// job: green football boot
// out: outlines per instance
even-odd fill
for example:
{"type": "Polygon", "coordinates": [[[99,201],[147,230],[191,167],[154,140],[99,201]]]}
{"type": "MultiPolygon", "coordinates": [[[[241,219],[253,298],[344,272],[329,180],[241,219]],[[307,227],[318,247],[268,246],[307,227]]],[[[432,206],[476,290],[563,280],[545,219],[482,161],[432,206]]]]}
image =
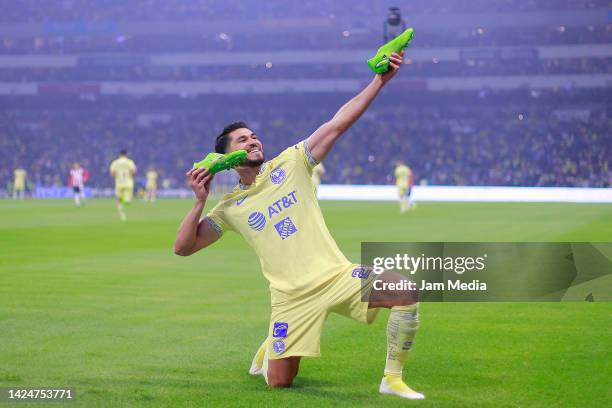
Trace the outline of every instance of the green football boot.
{"type": "Polygon", "coordinates": [[[413,28],[408,28],[403,33],[379,48],[375,56],[366,62],[373,72],[380,74],[387,72],[389,68],[389,59],[392,53],[400,54],[409,44],[413,38],[414,34],[413,28]]]}
{"type": "Polygon", "coordinates": [[[227,154],[209,153],[202,161],[193,163],[193,168],[206,168],[211,174],[215,174],[221,171],[233,168],[241,164],[247,157],[247,150],[238,150],[227,154]]]}

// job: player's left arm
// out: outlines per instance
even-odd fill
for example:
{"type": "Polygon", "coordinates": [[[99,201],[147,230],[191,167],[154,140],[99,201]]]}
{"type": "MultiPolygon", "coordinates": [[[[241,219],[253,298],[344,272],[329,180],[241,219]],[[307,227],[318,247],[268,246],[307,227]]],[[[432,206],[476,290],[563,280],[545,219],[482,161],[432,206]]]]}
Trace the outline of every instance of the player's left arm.
{"type": "Polygon", "coordinates": [[[356,122],[363,113],[364,113],[386,83],[395,76],[403,62],[403,52],[400,54],[392,53],[390,60],[390,68],[385,74],[377,74],[371,82],[357,95],[350,100],[336,113],[332,119],[322,125],[311,135],[307,139],[308,146],[312,157],[316,162],[321,162],[327,155],[338,138],[356,122]]]}

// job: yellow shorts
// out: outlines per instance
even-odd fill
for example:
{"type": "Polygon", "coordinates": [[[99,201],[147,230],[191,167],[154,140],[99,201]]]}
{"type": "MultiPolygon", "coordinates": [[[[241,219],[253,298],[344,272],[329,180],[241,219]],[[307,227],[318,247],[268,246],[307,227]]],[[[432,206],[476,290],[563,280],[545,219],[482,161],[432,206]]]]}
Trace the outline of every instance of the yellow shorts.
{"type": "Polygon", "coordinates": [[[328,285],[321,289],[295,299],[272,305],[272,309],[269,330],[268,359],[279,359],[294,356],[307,356],[318,357],[320,353],[320,340],[324,322],[329,314],[333,312],[352,319],[369,324],[373,322],[379,309],[368,309],[368,301],[362,301],[362,289],[364,298],[368,300],[375,274],[369,269],[365,269],[358,265],[354,265],[336,276],[328,285]]]}
{"type": "Polygon", "coordinates": [[[126,202],[127,203],[131,202],[133,194],[133,186],[116,186],[115,191],[116,198],[122,202],[126,202]]]}

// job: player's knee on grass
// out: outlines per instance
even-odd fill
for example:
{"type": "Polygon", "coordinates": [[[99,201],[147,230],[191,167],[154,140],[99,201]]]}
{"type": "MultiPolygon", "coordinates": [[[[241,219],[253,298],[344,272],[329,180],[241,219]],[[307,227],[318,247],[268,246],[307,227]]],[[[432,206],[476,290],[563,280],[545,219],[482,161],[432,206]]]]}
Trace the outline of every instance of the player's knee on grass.
{"type": "Polygon", "coordinates": [[[268,361],[268,368],[267,375],[268,385],[272,388],[286,388],[291,387],[294,379],[299,369],[299,357],[290,357],[290,358],[271,360],[268,361]]]}
{"type": "MultiPolygon", "coordinates": [[[[413,304],[418,302],[418,290],[395,290],[385,289],[377,290],[373,288],[370,294],[369,300],[371,307],[383,307],[390,308],[394,306],[400,306],[413,304]]],[[[389,271],[380,275],[379,280],[383,283],[393,283],[397,284],[409,278],[396,272],[389,271]]]]}
{"type": "Polygon", "coordinates": [[[293,379],[291,378],[283,378],[269,377],[269,386],[272,388],[290,388],[292,385],[293,379]]]}

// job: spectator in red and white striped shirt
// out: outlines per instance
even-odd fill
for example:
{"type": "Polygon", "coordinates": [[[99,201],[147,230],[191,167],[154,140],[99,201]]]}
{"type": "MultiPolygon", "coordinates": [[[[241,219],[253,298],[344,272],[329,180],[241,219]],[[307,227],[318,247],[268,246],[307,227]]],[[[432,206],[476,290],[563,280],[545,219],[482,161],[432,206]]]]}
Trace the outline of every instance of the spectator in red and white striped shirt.
{"type": "Polygon", "coordinates": [[[87,180],[89,176],[88,172],[84,169],[77,163],[74,163],[70,171],[69,182],[69,186],[73,189],[75,205],[80,208],[81,202],[84,201],[84,185],[87,180]]]}

